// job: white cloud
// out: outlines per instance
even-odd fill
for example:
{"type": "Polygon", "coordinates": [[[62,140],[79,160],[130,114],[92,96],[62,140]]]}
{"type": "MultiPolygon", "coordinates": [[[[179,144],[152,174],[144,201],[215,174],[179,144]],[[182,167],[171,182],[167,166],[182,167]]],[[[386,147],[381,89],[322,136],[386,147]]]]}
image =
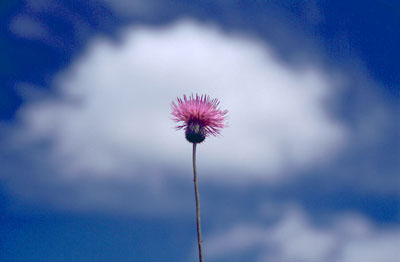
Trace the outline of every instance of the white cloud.
{"type": "Polygon", "coordinates": [[[14,162],[3,161],[4,168],[0,177],[16,195],[56,207],[77,210],[115,210],[156,214],[179,210],[184,213],[192,210],[192,201],[186,198],[191,192],[191,169],[191,145],[185,140],[183,132],[173,131],[174,124],[170,119],[170,102],[178,96],[193,93],[205,93],[220,99],[222,108],[229,110],[230,127],[223,130],[221,138],[210,138],[198,148],[198,166],[202,181],[215,182],[238,181],[240,186],[243,181],[280,181],[288,175],[328,159],[345,143],[346,128],[330,114],[326,102],[336,95],[324,73],[311,66],[299,71],[290,68],[277,61],[267,46],[254,40],[225,33],[213,26],[183,21],[172,25],[159,28],[147,27],[133,27],[123,33],[122,41],[117,43],[101,38],[94,40],[83,55],[54,78],[54,94],[37,97],[23,104],[18,114],[18,123],[1,134],[8,145],[2,149],[16,156],[14,162]]]}
{"type": "Polygon", "coordinates": [[[376,228],[364,218],[356,215],[350,215],[336,216],[329,225],[316,225],[300,210],[296,208],[289,208],[286,214],[276,223],[271,225],[249,224],[243,223],[235,226],[223,233],[219,233],[209,237],[205,236],[205,249],[209,259],[217,259],[228,262],[230,258],[239,256],[249,250],[257,250],[258,256],[258,261],[306,261],[345,262],[357,261],[374,262],[378,261],[395,262],[400,256],[398,248],[400,241],[400,227],[376,228]]]}
{"type": "Polygon", "coordinates": [[[115,176],[129,170],[129,175],[142,175],[137,170],[148,167],[163,167],[168,166],[189,171],[190,165],[190,145],[183,139],[183,133],[172,131],[173,124],[169,117],[171,100],[186,93],[206,93],[221,100],[222,108],[230,110],[230,127],[222,132],[222,138],[211,138],[199,148],[199,165],[204,177],[217,172],[224,175],[248,176],[252,174],[265,178],[273,178],[278,174],[309,166],[331,156],[344,141],[346,131],[344,126],[330,115],[326,101],[335,95],[325,74],[312,66],[297,71],[279,63],[268,48],[257,41],[227,34],[212,26],[185,21],[163,28],[136,27],[124,33],[123,41],[118,44],[102,39],[93,42],[86,53],[56,78],[55,85],[58,89],[58,97],[41,100],[24,106],[20,113],[23,125],[19,131],[24,138],[36,141],[41,139],[51,141],[50,157],[69,175],[91,174],[97,176],[115,176]]]}

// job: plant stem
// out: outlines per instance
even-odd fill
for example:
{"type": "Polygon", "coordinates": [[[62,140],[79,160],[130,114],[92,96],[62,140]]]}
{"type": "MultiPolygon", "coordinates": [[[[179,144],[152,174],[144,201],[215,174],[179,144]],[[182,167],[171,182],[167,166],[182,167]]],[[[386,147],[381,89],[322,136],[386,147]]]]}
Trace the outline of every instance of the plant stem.
{"type": "Polygon", "coordinates": [[[203,262],[202,251],[201,229],[200,220],[200,209],[199,196],[197,178],[196,158],[196,147],[197,143],[193,143],[193,164],[194,182],[195,192],[196,206],[197,226],[198,247],[199,253],[199,261],[202,262],[203,262]]]}

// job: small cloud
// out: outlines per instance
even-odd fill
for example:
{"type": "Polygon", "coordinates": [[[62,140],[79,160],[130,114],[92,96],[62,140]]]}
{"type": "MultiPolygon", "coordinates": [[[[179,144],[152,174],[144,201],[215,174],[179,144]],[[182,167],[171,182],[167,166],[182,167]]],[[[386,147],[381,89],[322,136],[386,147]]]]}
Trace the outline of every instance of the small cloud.
{"type": "Polygon", "coordinates": [[[145,1],[135,0],[128,1],[124,0],[100,0],[119,16],[125,17],[136,16],[151,16],[161,11],[161,10],[165,11],[165,3],[157,0],[149,0],[145,1]]]}
{"type": "Polygon", "coordinates": [[[44,39],[48,37],[48,32],[46,28],[41,22],[36,19],[26,15],[21,15],[13,18],[10,23],[9,27],[11,32],[20,37],[32,40],[40,40],[44,39]]]}

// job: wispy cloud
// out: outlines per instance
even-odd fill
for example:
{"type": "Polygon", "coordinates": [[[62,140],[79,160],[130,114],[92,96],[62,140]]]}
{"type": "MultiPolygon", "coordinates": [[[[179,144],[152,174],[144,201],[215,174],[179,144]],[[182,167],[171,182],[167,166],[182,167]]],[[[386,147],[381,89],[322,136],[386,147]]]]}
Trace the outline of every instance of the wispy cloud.
{"type": "Polygon", "coordinates": [[[44,24],[34,18],[31,17],[26,15],[20,15],[22,16],[17,16],[13,18],[10,24],[10,30],[16,35],[23,38],[35,40],[43,40],[50,36],[44,24]]]}
{"type": "Polygon", "coordinates": [[[217,233],[206,241],[205,246],[208,250],[209,260],[216,259],[220,261],[230,261],[230,259],[239,257],[249,251],[257,253],[256,261],[328,261],[337,262],[364,261],[369,262],[382,261],[395,262],[400,254],[397,247],[400,243],[400,228],[396,225],[378,228],[365,218],[356,214],[336,214],[322,224],[315,223],[304,211],[295,207],[289,207],[285,213],[277,221],[268,224],[242,223],[234,226],[222,233],[217,233]]]}

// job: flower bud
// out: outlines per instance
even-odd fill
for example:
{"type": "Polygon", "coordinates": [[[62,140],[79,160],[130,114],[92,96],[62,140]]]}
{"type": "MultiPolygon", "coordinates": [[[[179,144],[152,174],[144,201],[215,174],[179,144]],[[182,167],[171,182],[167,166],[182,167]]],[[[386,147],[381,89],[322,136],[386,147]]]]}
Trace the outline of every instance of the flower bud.
{"type": "Polygon", "coordinates": [[[206,137],[206,129],[197,122],[193,121],[188,123],[185,134],[187,140],[192,143],[200,143],[204,141],[206,137]]]}

